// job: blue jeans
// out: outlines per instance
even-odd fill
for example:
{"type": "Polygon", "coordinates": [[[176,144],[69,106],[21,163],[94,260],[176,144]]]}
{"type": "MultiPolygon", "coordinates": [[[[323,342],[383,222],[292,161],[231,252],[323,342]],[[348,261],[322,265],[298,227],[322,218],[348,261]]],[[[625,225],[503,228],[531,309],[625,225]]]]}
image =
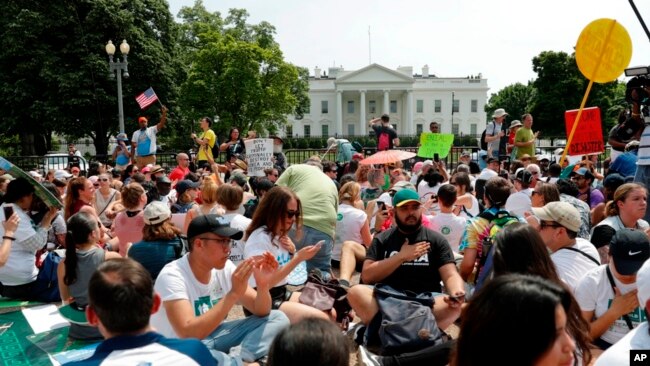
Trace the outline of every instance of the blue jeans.
{"type": "MultiPolygon", "coordinates": [[[[636,172],[634,178],[634,182],[640,183],[646,186],[646,187],[650,187],[650,165],[637,165],[636,172]]],[[[645,220],[650,222],[650,205],[647,206],[644,220],[645,220]]]]}
{"type": "Polygon", "coordinates": [[[270,314],[266,317],[262,317],[252,316],[236,320],[223,322],[218,328],[202,341],[208,348],[216,360],[218,365],[242,365],[242,361],[249,362],[253,362],[267,355],[270,348],[271,343],[277,334],[285,328],[289,326],[289,320],[281,311],[275,310],[271,310],[270,314]],[[228,355],[231,348],[241,345],[241,350],[239,355],[228,355]]]}
{"type": "Polygon", "coordinates": [[[306,246],[316,244],[319,240],[324,240],[324,243],[318,253],[311,259],[307,261],[307,269],[308,273],[311,269],[318,268],[322,273],[323,279],[330,279],[331,263],[331,257],[333,246],[333,237],[323,232],[307,226],[302,227],[303,234],[300,240],[295,239],[296,234],[294,228],[290,231],[289,235],[298,250],[306,246]]]}

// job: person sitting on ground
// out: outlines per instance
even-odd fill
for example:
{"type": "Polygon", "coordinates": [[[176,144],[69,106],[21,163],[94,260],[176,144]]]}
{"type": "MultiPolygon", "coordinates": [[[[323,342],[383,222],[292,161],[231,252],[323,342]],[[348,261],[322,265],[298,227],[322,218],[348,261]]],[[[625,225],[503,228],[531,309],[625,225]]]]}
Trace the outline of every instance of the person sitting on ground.
{"type": "Polygon", "coordinates": [[[346,338],[335,325],[322,319],[314,318],[306,318],[286,328],[275,337],[269,352],[267,364],[271,366],[301,365],[320,366],[348,366],[350,356],[349,346],[346,338]]]}
{"type": "Polygon", "coordinates": [[[595,208],[600,203],[604,201],[604,197],[602,192],[592,187],[595,177],[588,168],[582,167],[570,174],[571,179],[577,184],[579,192],[577,198],[587,203],[591,209],[595,208]]]}
{"type": "Polygon", "coordinates": [[[332,260],[334,268],[338,264],[340,269],[339,280],[340,284],[345,287],[349,287],[352,275],[358,263],[365,259],[367,247],[370,245],[372,238],[370,231],[367,215],[364,211],[354,207],[354,203],[360,199],[360,187],[358,183],[354,182],[350,182],[343,185],[339,192],[339,204],[337,217],[335,243],[332,254],[332,260]]]}
{"type": "MultiPolygon", "coordinates": [[[[299,302],[300,292],[293,292],[287,289],[287,276],[302,262],[310,259],[320,251],[322,244],[310,245],[298,250],[292,240],[288,235],[290,229],[294,226],[298,236],[302,228],[302,210],[301,201],[295,193],[286,187],[275,187],[266,194],[246,231],[244,250],[244,259],[250,259],[267,252],[271,253],[279,262],[280,268],[269,278],[270,291],[272,298],[272,309],[278,309],[287,315],[292,324],[304,318],[313,317],[329,319],[328,314],[299,302]]],[[[250,279],[249,283],[252,288],[257,286],[255,279],[250,279]]]]}
{"type": "Polygon", "coordinates": [[[0,217],[3,224],[0,228],[0,236],[2,236],[2,243],[0,247],[0,296],[16,299],[33,300],[38,300],[38,294],[35,287],[37,276],[39,271],[35,264],[35,253],[46,245],[50,226],[58,211],[54,206],[42,217],[39,225],[34,225],[28,214],[31,208],[35,190],[26,178],[17,178],[9,182],[4,198],[3,209],[0,213],[0,217]],[[9,218],[5,218],[5,213],[9,206],[14,212],[9,218]]]}
{"type": "Polygon", "coordinates": [[[531,184],[533,180],[532,174],[527,169],[522,169],[516,173],[514,181],[514,186],[517,192],[510,195],[506,201],[505,208],[507,211],[519,217],[524,217],[524,213],[531,211],[531,195],[533,191],[531,184]]]}
{"type": "Polygon", "coordinates": [[[116,190],[110,187],[110,179],[108,173],[103,173],[98,176],[99,188],[94,191],[94,203],[98,212],[99,219],[104,227],[109,228],[112,226],[113,220],[106,215],[108,212],[108,208],[111,203],[115,201],[119,201],[121,197],[120,193],[116,190]]]}
{"type": "Polygon", "coordinates": [[[151,319],[152,326],[165,336],[176,338],[197,338],[203,340],[219,364],[231,364],[252,363],[267,355],[271,343],[276,334],[290,324],[283,312],[271,309],[270,280],[277,270],[278,263],[272,255],[247,259],[236,267],[228,258],[232,240],[240,240],[243,233],[231,227],[226,220],[210,213],[193,219],[188,228],[188,254],[166,265],[160,273],[155,284],[155,291],[161,295],[162,307],[151,319]],[[242,319],[224,321],[232,308],[238,302],[254,315],[242,319]],[[247,285],[251,274],[256,278],[257,291],[247,285]],[[224,354],[236,346],[229,355],[224,354]]]}
{"type": "MultiPolygon", "coordinates": [[[[460,309],[465,293],[462,279],[457,272],[452,251],[445,239],[439,234],[422,226],[421,204],[417,192],[410,189],[403,189],[393,196],[393,206],[395,210],[395,226],[375,236],[367,253],[361,276],[363,283],[371,285],[379,283],[386,284],[397,290],[403,291],[407,290],[415,293],[430,292],[441,292],[441,280],[449,296],[436,296],[433,310],[437,324],[441,329],[445,329],[460,316],[460,309]],[[449,298],[453,296],[456,301],[449,298]]],[[[365,285],[355,285],[348,291],[348,301],[364,325],[368,325],[379,311],[378,304],[373,294],[373,287],[365,285]]]]}
{"type": "MultiPolygon", "coordinates": [[[[216,191],[216,202],[225,210],[222,215],[223,218],[230,222],[231,227],[241,231],[246,232],[252,220],[241,214],[241,202],[243,198],[243,191],[239,186],[225,184],[218,187],[216,191]]],[[[234,240],[232,244],[230,260],[237,265],[244,260],[244,250],[245,240],[234,240]]]]}
{"type": "MultiPolygon", "coordinates": [[[[650,343],[650,333],[647,318],[644,322],[630,331],[621,339],[599,356],[594,366],[599,366],[622,365],[631,364],[632,350],[642,350],[647,348],[650,343]]],[[[646,314],[650,314],[650,261],[646,261],[636,274],[637,298],[640,310],[646,314]]]]}
{"type": "Polygon", "coordinates": [[[175,203],[171,206],[171,213],[186,213],[188,212],[197,206],[197,203],[195,202],[200,184],[186,179],[181,181],[176,184],[177,199],[175,203]]]}
{"type": "Polygon", "coordinates": [[[542,207],[549,203],[553,202],[560,201],[560,193],[555,184],[542,182],[541,181],[536,184],[535,188],[531,192],[531,208],[542,207]]]}
{"type": "MultiPolygon", "coordinates": [[[[181,228],[183,233],[186,233],[190,222],[197,216],[208,214],[214,214],[221,215],[225,212],[222,206],[217,201],[217,195],[218,185],[210,179],[205,179],[202,184],[201,195],[202,201],[201,205],[196,205],[185,214],[184,228],[181,228]]],[[[234,263],[238,265],[238,262],[234,263]]]]}
{"type": "Polygon", "coordinates": [[[253,218],[254,213],[258,206],[265,193],[275,186],[275,184],[269,180],[263,177],[256,179],[255,187],[252,187],[255,193],[255,197],[244,204],[244,210],[245,208],[244,216],[248,218],[253,218]]]}
{"type": "Polygon", "coordinates": [[[137,261],[143,265],[155,280],[162,269],[166,264],[181,257],[185,252],[184,244],[180,237],[181,230],[175,226],[171,221],[171,212],[168,206],[162,202],[156,201],[151,203],[144,208],[143,215],[144,226],[142,236],[142,241],[134,243],[127,250],[127,256],[137,261]]]}
{"type": "Polygon", "coordinates": [[[561,280],[574,292],[580,280],[584,274],[600,265],[599,254],[594,245],[585,239],[576,237],[581,224],[579,211],[568,202],[551,202],[540,208],[533,208],[532,212],[539,221],[537,227],[545,245],[551,253],[551,257],[561,280]]]}
{"type": "Polygon", "coordinates": [[[576,341],[576,335],[570,332],[568,322],[572,300],[571,293],[565,288],[542,277],[518,274],[508,274],[497,277],[491,281],[474,297],[465,310],[456,347],[450,364],[454,366],[487,365],[516,365],[523,366],[546,365],[573,365],[576,357],[576,343],[585,344],[584,336],[576,341]],[[531,329],[537,329],[526,337],[517,336],[531,329]],[[504,349],[503,339],[508,339],[507,346],[508,352],[497,352],[504,349]],[[530,316],[532,310],[536,315],[530,316]]]}
{"type": "Polygon", "coordinates": [[[603,193],[605,200],[592,209],[591,214],[591,222],[592,226],[596,226],[603,220],[607,217],[606,206],[608,203],[614,199],[614,195],[616,191],[619,187],[625,183],[625,178],[617,173],[609,173],[603,181],[603,193]]]}
{"type": "Polygon", "coordinates": [[[455,256],[458,255],[459,247],[461,238],[466,227],[466,219],[462,217],[457,216],[455,206],[457,196],[456,187],[450,184],[443,184],[438,191],[438,204],[441,212],[429,218],[431,225],[431,229],[443,235],[449,244],[455,256]]]}
{"type": "Polygon", "coordinates": [[[91,325],[97,328],[105,340],[98,345],[92,356],[86,359],[65,364],[75,366],[91,366],[107,364],[134,364],[145,358],[150,364],[161,365],[217,365],[206,346],[196,339],[169,339],[153,330],[149,322],[151,314],[157,312],[161,305],[160,296],[154,292],[152,279],[144,268],[133,260],[123,258],[104,261],[90,278],[88,292],[88,306],[86,310],[86,317],[91,325]]]}
{"type": "MultiPolygon", "coordinates": [[[[590,236],[591,223],[590,220],[590,208],[587,203],[577,198],[578,191],[578,187],[572,180],[566,179],[558,179],[556,185],[560,194],[560,201],[567,202],[577,208],[580,213],[581,219],[581,226],[578,233],[578,237],[589,240],[590,236]]],[[[589,241],[596,244],[593,240],[589,241]]]]}
{"type": "MultiPolygon", "coordinates": [[[[70,217],[67,221],[66,246],[65,257],[59,263],[57,270],[58,283],[61,299],[64,304],[74,303],[75,308],[84,309],[88,304],[88,284],[92,275],[101,263],[109,259],[122,257],[117,253],[103,250],[97,244],[103,235],[94,217],[84,212],[80,212],[70,217]]],[[[100,339],[101,335],[97,328],[72,323],[70,329],[69,336],[74,339],[100,339]]]]}
{"type": "Polygon", "coordinates": [[[121,202],[125,209],[123,212],[118,213],[114,221],[114,233],[118,240],[118,246],[114,249],[119,251],[120,255],[125,256],[129,245],[133,243],[140,242],[142,239],[144,224],[145,226],[143,209],[147,201],[147,197],[144,188],[138,183],[133,182],[126,185],[121,192],[122,198],[121,202]]]}
{"type": "Polygon", "coordinates": [[[456,206],[460,208],[458,215],[467,219],[476,216],[480,213],[480,206],[476,197],[472,194],[471,179],[467,173],[461,172],[456,172],[451,178],[449,183],[455,187],[457,195],[456,206]]]}

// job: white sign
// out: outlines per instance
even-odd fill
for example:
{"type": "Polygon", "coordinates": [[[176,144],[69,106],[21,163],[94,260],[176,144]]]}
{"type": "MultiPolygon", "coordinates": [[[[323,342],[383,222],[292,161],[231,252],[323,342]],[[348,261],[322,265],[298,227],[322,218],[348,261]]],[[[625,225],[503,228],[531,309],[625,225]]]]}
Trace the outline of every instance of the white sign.
{"type": "Polygon", "coordinates": [[[273,168],[273,139],[253,139],[245,141],[246,153],[246,158],[248,165],[248,176],[265,176],[264,169],[273,168]]]}

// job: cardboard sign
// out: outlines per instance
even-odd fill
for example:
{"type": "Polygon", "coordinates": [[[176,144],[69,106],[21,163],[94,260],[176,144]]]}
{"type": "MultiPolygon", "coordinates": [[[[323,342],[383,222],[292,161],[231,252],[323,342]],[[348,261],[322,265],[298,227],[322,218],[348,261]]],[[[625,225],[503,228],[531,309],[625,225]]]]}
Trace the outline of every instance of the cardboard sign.
{"type": "Polygon", "coordinates": [[[245,141],[246,153],[246,158],[248,165],[248,176],[259,176],[257,177],[265,176],[264,169],[273,168],[273,139],[253,139],[245,141]]]}
{"type": "Polygon", "coordinates": [[[420,136],[420,146],[417,155],[421,157],[429,158],[433,158],[435,153],[438,153],[440,158],[444,158],[447,157],[453,143],[454,138],[454,134],[443,134],[439,133],[423,132],[420,136]]]}
{"type": "MultiPolygon", "coordinates": [[[[582,109],[580,121],[580,128],[575,130],[573,138],[570,142],[568,151],[568,155],[583,155],[595,153],[602,153],[604,150],[604,144],[602,130],[600,110],[599,107],[591,107],[582,109]]],[[[565,125],[567,136],[571,132],[579,110],[570,110],[565,112],[565,125]]]]}

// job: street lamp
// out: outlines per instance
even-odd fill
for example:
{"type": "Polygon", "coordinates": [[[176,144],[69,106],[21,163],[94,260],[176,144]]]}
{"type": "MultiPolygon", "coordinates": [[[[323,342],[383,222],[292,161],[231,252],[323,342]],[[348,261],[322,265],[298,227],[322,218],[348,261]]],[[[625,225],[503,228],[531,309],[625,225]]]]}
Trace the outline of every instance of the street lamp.
{"type": "Polygon", "coordinates": [[[123,60],[122,62],[118,56],[115,62],[113,58],[115,51],[115,46],[110,39],[105,47],[106,52],[109,58],[109,65],[112,77],[117,76],[118,104],[119,126],[120,133],[125,133],[122,94],[122,74],[125,78],[129,78],[128,67],[128,62],[127,57],[130,50],[130,46],[124,39],[120,45],[120,50],[123,56],[123,60]]]}

